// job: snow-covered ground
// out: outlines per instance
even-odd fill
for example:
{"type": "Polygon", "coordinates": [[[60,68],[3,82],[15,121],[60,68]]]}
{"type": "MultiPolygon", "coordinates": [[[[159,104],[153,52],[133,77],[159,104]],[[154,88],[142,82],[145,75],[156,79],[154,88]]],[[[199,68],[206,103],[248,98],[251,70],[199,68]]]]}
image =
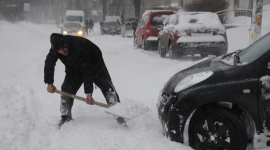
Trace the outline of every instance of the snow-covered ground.
{"type": "MultiPolygon", "coordinates": [[[[156,104],[159,92],[169,78],[175,73],[200,61],[200,57],[187,57],[177,60],[171,60],[167,58],[160,58],[156,51],[146,51],[133,47],[132,38],[123,38],[118,35],[113,36],[109,35],[101,36],[98,23],[94,26],[94,33],[91,33],[86,37],[99,46],[103,53],[104,59],[112,78],[114,84],[120,96],[121,101],[135,101],[145,104],[150,110],[146,114],[129,121],[129,127],[127,128],[120,126],[114,121],[113,117],[105,113],[103,108],[96,106],[87,105],[83,102],[75,100],[73,108],[73,116],[74,120],[66,124],[59,130],[55,127],[60,118],[60,95],[56,94],[49,94],[43,81],[44,71],[44,60],[50,48],[50,42],[49,38],[51,33],[61,31],[54,25],[39,25],[23,22],[16,24],[11,24],[4,21],[0,21],[0,131],[0,150],[65,150],[85,150],[87,149],[96,150],[188,150],[192,148],[176,142],[171,141],[162,135],[160,125],[156,108],[156,104]]],[[[244,48],[249,45],[249,26],[241,26],[243,27],[229,29],[227,32],[229,43],[229,52],[244,48]]],[[[65,74],[63,64],[59,61],[57,63],[55,75],[55,86],[60,89],[65,74]]],[[[264,11],[262,25],[263,26],[262,33],[263,35],[270,31],[270,20],[267,18],[270,14],[270,5],[264,7],[264,11]]],[[[99,89],[95,89],[93,97],[97,101],[105,103],[105,99],[99,89]]],[[[84,97],[83,86],[76,95],[84,97]]]]}

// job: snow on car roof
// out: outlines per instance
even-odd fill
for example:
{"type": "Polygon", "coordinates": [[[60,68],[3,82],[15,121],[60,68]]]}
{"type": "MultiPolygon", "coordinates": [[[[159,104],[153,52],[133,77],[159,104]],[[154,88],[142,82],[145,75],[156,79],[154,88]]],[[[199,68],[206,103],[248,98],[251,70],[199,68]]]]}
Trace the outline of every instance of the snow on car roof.
{"type": "Polygon", "coordinates": [[[144,18],[148,16],[150,12],[174,12],[171,10],[147,10],[142,14],[142,18],[144,18]]]}
{"type": "Polygon", "coordinates": [[[66,15],[76,15],[74,16],[79,15],[84,15],[84,12],[80,10],[67,10],[66,15]]]}
{"type": "Polygon", "coordinates": [[[208,12],[180,12],[182,13],[178,13],[179,16],[178,21],[179,19],[177,27],[176,25],[177,30],[199,30],[203,28],[206,29],[217,29],[220,31],[225,31],[225,29],[223,25],[221,23],[217,14],[216,13],[208,12]]]}

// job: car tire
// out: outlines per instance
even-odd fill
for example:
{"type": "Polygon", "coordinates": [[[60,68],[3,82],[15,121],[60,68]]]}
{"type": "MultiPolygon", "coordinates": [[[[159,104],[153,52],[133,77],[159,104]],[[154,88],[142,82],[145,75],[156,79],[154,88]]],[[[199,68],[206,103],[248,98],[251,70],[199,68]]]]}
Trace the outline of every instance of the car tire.
{"type": "Polygon", "coordinates": [[[175,52],[173,45],[170,43],[169,42],[168,48],[169,58],[172,59],[176,59],[177,55],[175,52]]]}
{"type": "Polygon", "coordinates": [[[189,136],[189,143],[191,147],[197,150],[202,150],[211,149],[209,150],[223,149],[232,150],[230,149],[239,150],[246,150],[247,144],[247,135],[246,128],[239,116],[238,116],[230,110],[225,108],[215,107],[211,107],[204,109],[198,109],[193,115],[190,121],[188,130],[189,136]]]}
{"type": "Polygon", "coordinates": [[[158,40],[158,52],[160,56],[160,57],[164,58],[166,56],[166,52],[164,52],[164,51],[161,47],[161,42],[162,41],[158,40]]]}
{"type": "Polygon", "coordinates": [[[148,50],[148,46],[145,39],[143,38],[142,44],[142,48],[145,50],[148,50]]]}
{"type": "Polygon", "coordinates": [[[137,41],[137,39],[138,38],[134,37],[133,42],[134,46],[139,48],[140,46],[137,41]]]}

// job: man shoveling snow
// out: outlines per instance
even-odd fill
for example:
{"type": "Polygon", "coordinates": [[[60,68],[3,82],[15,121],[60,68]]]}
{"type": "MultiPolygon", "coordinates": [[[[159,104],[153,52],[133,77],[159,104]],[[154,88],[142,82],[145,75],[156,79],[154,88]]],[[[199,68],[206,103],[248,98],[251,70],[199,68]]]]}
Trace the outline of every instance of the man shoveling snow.
{"type": "MultiPolygon", "coordinates": [[[[98,86],[101,90],[109,106],[115,105],[118,102],[120,102],[119,97],[114,87],[107,69],[103,59],[102,54],[99,48],[93,43],[87,39],[81,37],[64,35],[60,34],[54,33],[50,36],[51,48],[47,56],[45,61],[44,76],[44,81],[47,85],[48,83],[47,90],[50,93],[54,93],[56,88],[53,84],[54,80],[54,69],[57,61],[59,58],[65,66],[66,75],[63,83],[61,89],[64,92],[72,94],[76,94],[83,82],[84,84],[84,90],[86,94],[87,99],[86,103],[92,105],[94,100],[92,96],[93,90],[93,83],[98,86]]],[[[61,114],[61,119],[59,123],[59,129],[62,124],[71,120],[72,116],[71,110],[75,99],[67,96],[61,95],[61,104],[60,108],[61,114]]],[[[114,116],[118,124],[126,124],[125,118],[114,115],[114,116]]]]}

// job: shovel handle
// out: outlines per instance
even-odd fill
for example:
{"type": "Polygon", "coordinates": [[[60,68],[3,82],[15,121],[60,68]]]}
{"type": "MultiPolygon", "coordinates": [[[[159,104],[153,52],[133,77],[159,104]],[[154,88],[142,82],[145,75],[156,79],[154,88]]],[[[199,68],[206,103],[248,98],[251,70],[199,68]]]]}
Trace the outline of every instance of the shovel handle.
{"type": "MultiPolygon", "coordinates": [[[[87,102],[88,100],[88,99],[74,95],[61,91],[60,91],[56,89],[55,88],[54,92],[59,94],[73,98],[79,100],[87,102]]],[[[95,101],[92,101],[93,104],[96,105],[107,108],[111,107],[110,106],[106,104],[95,101]]]]}

